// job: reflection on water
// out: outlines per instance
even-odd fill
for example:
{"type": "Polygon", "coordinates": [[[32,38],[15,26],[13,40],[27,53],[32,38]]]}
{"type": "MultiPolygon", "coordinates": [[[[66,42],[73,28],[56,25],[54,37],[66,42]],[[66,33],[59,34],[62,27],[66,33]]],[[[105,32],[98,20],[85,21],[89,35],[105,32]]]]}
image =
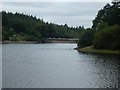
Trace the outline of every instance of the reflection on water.
{"type": "Polygon", "coordinates": [[[3,45],[3,88],[54,88],[108,88],[113,88],[118,87],[118,71],[119,63],[118,61],[120,60],[119,56],[107,55],[98,55],[92,54],[80,53],[75,50],[72,49],[76,47],[76,44],[5,44],[7,45],[3,45]]]}

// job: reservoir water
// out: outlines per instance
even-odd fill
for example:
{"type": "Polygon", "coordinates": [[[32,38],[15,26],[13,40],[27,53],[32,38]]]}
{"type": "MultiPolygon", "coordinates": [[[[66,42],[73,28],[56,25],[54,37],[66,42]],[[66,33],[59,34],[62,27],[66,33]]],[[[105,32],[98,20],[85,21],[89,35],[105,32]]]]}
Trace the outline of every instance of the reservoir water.
{"type": "Polygon", "coordinates": [[[3,44],[2,49],[3,49],[2,54],[2,87],[5,88],[117,88],[118,86],[118,79],[119,73],[118,71],[120,64],[119,65],[120,58],[119,56],[111,55],[99,55],[95,54],[81,53],[73,49],[78,46],[75,44],[56,43],[52,43],[50,44],[3,44]]]}

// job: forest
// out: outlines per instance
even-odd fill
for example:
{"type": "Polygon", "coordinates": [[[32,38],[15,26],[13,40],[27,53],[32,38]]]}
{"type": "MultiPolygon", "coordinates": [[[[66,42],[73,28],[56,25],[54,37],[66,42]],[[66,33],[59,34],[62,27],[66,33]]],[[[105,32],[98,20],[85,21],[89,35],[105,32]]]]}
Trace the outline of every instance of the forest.
{"type": "Polygon", "coordinates": [[[43,19],[36,18],[35,16],[22,14],[15,12],[17,13],[14,13],[2,11],[1,14],[2,12],[2,40],[5,41],[5,40],[12,41],[39,41],[44,42],[46,38],[79,38],[80,34],[81,33],[85,30],[84,27],[85,26],[74,27],[70,27],[66,24],[64,25],[60,25],[46,22],[45,23],[43,19]]]}
{"type": "Polygon", "coordinates": [[[79,48],[83,48],[88,46],[92,46],[96,49],[105,49],[116,50],[120,50],[120,1],[114,1],[112,2],[110,3],[112,4],[107,3],[101,10],[99,10],[97,15],[93,21],[93,25],[92,25],[91,29],[89,29],[83,32],[81,36],[80,37],[78,45],[79,48]]]}
{"type": "Polygon", "coordinates": [[[14,13],[2,11],[2,40],[4,41],[8,40],[9,41],[36,41],[43,42],[47,39],[45,38],[79,38],[78,47],[81,48],[89,46],[92,46],[97,49],[107,49],[116,50],[120,50],[120,10],[120,1],[113,1],[109,4],[108,2],[100,11],[99,9],[98,13],[93,21],[93,24],[91,28],[89,28],[85,29],[84,26],[74,27],[70,27],[66,24],[62,25],[60,25],[52,23],[45,22],[44,20],[31,15],[26,15],[22,13],[14,13]]]}

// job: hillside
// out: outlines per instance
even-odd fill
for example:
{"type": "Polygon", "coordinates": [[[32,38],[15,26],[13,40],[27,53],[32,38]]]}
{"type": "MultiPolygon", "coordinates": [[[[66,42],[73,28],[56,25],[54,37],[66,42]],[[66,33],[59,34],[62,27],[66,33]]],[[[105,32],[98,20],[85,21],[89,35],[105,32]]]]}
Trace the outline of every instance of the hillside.
{"type": "Polygon", "coordinates": [[[83,26],[75,27],[68,27],[68,25],[67,24],[63,25],[59,25],[51,23],[45,22],[44,23],[43,19],[39,19],[31,15],[27,15],[18,13],[17,12],[13,14],[14,13],[2,11],[1,14],[2,12],[2,36],[3,34],[2,39],[4,42],[5,40],[12,41],[40,41],[44,42],[45,38],[79,38],[80,34],[80,33],[84,31],[84,27],[83,26]]]}

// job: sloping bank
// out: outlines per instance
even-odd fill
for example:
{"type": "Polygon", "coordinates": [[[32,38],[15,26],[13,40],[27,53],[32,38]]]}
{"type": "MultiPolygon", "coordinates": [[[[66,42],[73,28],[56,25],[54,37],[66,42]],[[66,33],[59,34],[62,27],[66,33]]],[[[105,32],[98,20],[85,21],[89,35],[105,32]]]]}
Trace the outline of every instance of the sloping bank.
{"type": "Polygon", "coordinates": [[[80,51],[78,52],[90,53],[103,54],[116,54],[120,55],[120,51],[116,50],[112,50],[102,49],[94,49],[93,46],[88,46],[90,47],[80,48],[76,48],[74,49],[80,51]]]}

